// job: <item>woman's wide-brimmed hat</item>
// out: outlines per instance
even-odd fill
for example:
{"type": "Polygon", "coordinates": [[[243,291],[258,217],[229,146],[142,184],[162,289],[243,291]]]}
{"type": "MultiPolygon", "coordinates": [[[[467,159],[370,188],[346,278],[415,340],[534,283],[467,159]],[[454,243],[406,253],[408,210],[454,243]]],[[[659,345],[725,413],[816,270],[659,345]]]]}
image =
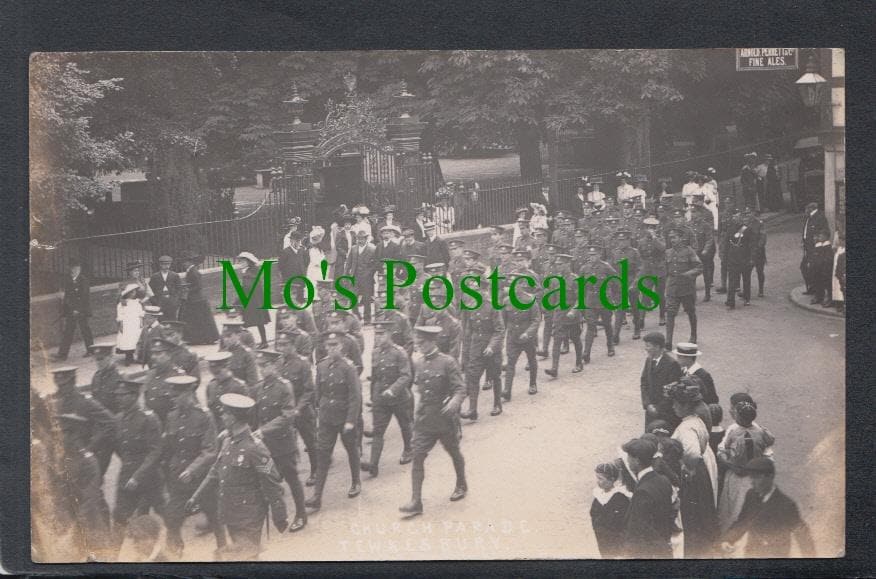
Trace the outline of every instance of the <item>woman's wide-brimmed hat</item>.
{"type": "Polygon", "coordinates": [[[247,251],[243,251],[238,254],[237,258],[244,259],[248,261],[254,265],[259,265],[260,261],[255,255],[247,251]]]}

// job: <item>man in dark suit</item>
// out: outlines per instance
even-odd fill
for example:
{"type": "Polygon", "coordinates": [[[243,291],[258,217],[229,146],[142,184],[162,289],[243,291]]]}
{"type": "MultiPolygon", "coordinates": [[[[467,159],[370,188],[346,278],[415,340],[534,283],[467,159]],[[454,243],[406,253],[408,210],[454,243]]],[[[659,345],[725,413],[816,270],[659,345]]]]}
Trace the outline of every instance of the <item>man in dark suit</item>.
{"type": "MultiPolygon", "coordinates": [[[[296,231],[291,234],[289,241],[289,245],[282,248],[278,257],[278,264],[284,280],[294,276],[304,276],[307,270],[307,251],[302,247],[303,234],[296,231]]],[[[304,302],[304,283],[300,281],[293,283],[293,294],[296,300],[300,302],[304,302]]],[[[341,254],[339,249],[338,256],[339,261],[341,254]]]]}
{"type": "Polygon", "coordinates": [[[831,238],[830,228],[826,218],[823,212],[819,210],[817,203],[813,202],[806,205],[806,217],[803,228],[802,237],[803,256],[800,267],[806,286],[806,295],[814,293],[812,279],[810,272],[809,262],[816,242],[815,237],[818,232],[825,232],[827,240],[831,238]]]}
{"type": "Polygon", "coordinates": [[[414,227],[404,227],[402,230],[403,238],[400,245],[403,260],[410,261],[410,255],[424,255],[425,251],[425,242],[417,241],[414,227]]]}
{"type": "Polygon", "coordinates": [[[666,420],[674,428],[679,424],[680,420],[673,411],[672,402],[664,393],[663,386],[677,381],[682,375],[682,371],[678,362],[671,357],[664,351],[665,339],[661,333],[653,332],[646,335],[643,340],[647,355],[640,382],[642,406],[645,411],[645,425],[656,419],[666,420]]]}
{"type": "Polygon", "coordinates": [[[450,255],[448,246],[445,240],[441,239],[437,234],[436,227],[433,222],[428,222],[423,226],[426,234],[425,247],[426,264],[435,263],[440,263],[449,264],[450,260],[450,255]]]}
{"type": "Polygon", "coordinates": [[[745,471],[752,479],[752,487],[748,492],[738,519],[725,534],[722,547],[725,552],[733,552],[735,548],[734,544],[747,533],[748,537],[745,550],[745,558],[786,558],[790,556],[791,539],[792,534],[797,541],[803,557],[814,557],[814,544],[808,527],[801,517],[795,502],[778,489],[774,484],[775,466],[771,459],[764,457],[752,459],[746,466],[745,471]]]}
{"type": "Polygon", "coordinates": [[[716,392],[714,381],[710,373],[700,366],[698,362],[698,357],[701,354],[698,349],[698,344],[683,342],[677,344],[676,349],[672,352],[677,356],[677,360],[684,374],[696,377],[699,381],[702,398],[705,404],[719,404],[719,398],[716,392]]]}
{"type": "Polygon", "coordinates": [[[357,244],[351,250],[346,266],[346,275],[352,276],[355,280],[355,290],[357,294],[359,303],[363,305],[363,317],[366,324],[371,322],[371,308],[373,299],[374,281],[373,277],[376,265],[376,249],[374,245],[368,242],[368,233],[360,230],[357,234],[357,244]]]}
{"type": "Polygon", "coordinates": [[[668,478],[654,471],[652,467],[653,458],[658,446],[650,440],[632,439],[621,447],[627,454],[630,468],[636,476],[637,481],[626,516],[622,536],[623,553],[630,558],[672,558],[672,550],[670,542],[675,515],[672,505],[672,486],[668,478]]]}
{"type": "MultiPolygon", "coordinates": [[[[401,229],[396,225],[383,225],[380,230],[381,241],[376,244],[376,248],[375,259],[378,264],[385,260],[399,260],[403,259],[403,252],[401,244],[401,229]]],[[[379,268],[383,269],[382,264],[379,268]]]]}
{"type": "Polygon", "coordinates": [[[55,358],[59,360],[66,360],[78,324],[86,349],[85,357],[90,355],[89,349],[93,342],[92,333],[88,321],[91,314],[90,301],[90,286],[88,281],[81,271],[81,264],[77,261],[71,261],[69,275],[65,277],[63,288],[63,296],[61,304],[61,313],[60,318],[63,322],[62,340],[55,358]]]}
{"type": "Polygon", "coordinates": [[[179,274],[170,270],[173,258],[167,255],[159,257],[159,271],[154,273],[150,278],[148,283],[153,293],[152,303],[161,308],[162,315],[161,320],[177,320],[180,305],[181,287],[179,274]]]}

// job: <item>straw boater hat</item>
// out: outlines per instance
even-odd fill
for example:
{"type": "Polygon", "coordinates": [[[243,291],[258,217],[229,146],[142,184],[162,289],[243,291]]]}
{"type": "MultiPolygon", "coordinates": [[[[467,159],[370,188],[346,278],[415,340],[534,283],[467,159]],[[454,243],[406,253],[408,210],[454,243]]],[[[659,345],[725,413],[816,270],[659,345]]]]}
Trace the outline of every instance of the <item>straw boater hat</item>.
{"type": "Polygon", "coordinates": [[[679,342],[673,352],[676,356],[683,356],[696,357],[702,354],[698,349],[698,345],[694,343],[688,342],[679,342]]]}

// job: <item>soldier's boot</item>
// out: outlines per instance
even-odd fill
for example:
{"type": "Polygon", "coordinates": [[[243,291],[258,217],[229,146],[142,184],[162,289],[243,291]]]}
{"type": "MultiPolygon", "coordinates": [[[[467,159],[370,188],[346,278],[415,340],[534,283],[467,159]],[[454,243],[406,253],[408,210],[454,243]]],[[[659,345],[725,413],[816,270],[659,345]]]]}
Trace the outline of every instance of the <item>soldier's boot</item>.
{"type": "Polygon", "coordinates": [[[608,357],[612,357],[615,355],[615,351],[614,347],[617,342],[612,338],[610,330],[610,325],[606,322],[606,332],[607,354],[608,357]]]}
{"type": "Polygon", "coordinates": [[[711,286],[706,284],[705,289],[704,302],[709,302],[711,299],[711,286]]]}
{"type": "Polygon", "coordinates": [[[351,486],[348,492],[348,498],[356,498],[361,492],[361,480],[360,476],[361,464],[361,445],[359,451],[353,448],[353,452],[348,452],[348,462],[351,474],[351,486]]]}
{"type": "Polygon", "coordinates": [[[666,324],[666,339],[665,350],[671,350],[672,348],[675,320],[675,315],[669,314],[671,315],[667,315],[666,324]]]}
{"type": "Polygon", "coordinates": [[[568,353],[569,351],[569,339],[564,337],[561,341],[561,345],[560,354],[563,355],[568,353]]]}
{"type": "Polygon", "coordinates": [[[502,413],[502,394],[501,389],[497,386],[493,388],[493,408],[489,415],[496,416],[502,413]]]}
{"type": "Polygon", "coordinates": [[[382,436],[380,437],[375,437],[372,441],[370,462],[361,462],[360,466],[361,470],[370,473],[372,478],[376,478],[379,473],[379,463],[384,444],[384,440],[382,436]]]}
{"type": "Polygon", "coordinates": [[[693,343],[697,343],[697,314],[694,312],[690,312],[688,315],[690,327],[690,337],[689,341],[693,343]]]}
{"type": "Polygon", "coordinates": [[[585,337],[584,352],[582,358],[582,362],[585,364],[589,364],[591,359],[591,354],[592,346],[595,336],[595,332],[594,332],[588,328],[585,337]]]}
{"type": "Polygon", "coordinates": [[[514,372],[506,372],[505,377],[505,382],[501,397],[508,403],[511,399],[513,379],[514,379],[514,372]]]}
{"type": "Polygon", "coordinates": [[[558,374],[558,370],[560,355],[560,345],[556,339],[554,342],[552,353],[552,363],[551,368],[545,369],[545,373],[553,378],[556,378],[558,374]]]}
{"type": "Polygon", "coordinates": [[[412,424],[409,422],[405,425],[400,424],[403,443],[403,451],[399,461],[400,464],[404,465],[413,461],[413,455],[411,446],[412,436],[412,424]]]}
{"type": "Polygon", "coordinates": [[[314,510],[319,510],[321,507],[321,499],[328,473],[329,461],[327,460],[321,460],[318,467],[313,495],[305,501],[305,506],[314,510]]]}
{"type": "Polygon", "coordinates": [[[612,340],[614,345],[620,344],[620,339],[621,329],[624,319],[624,315],[619,312],[614,315],[614,325],[612,335],[612,340]]]}
{"type": "Polygon", "coordinates": [[[573,344],[575,352],[575,365],[571,372],[575,373],[579,373],[583,370],[582,357],[582,348],[583,346],[581,342],[580,335],[577,338],[573,340],[573,344]]]}
{"type": "Polygon", "coordinates": [[[644,315],[642,312],[634,311],[633,316],[634,332],[632,338],[633,340],[637,340],[641,338],[641,330],[644,325],[644,315]]]}
{"type": "Polygon", "coordinates": [[[456,475],[456,485],[454,490],[450,497],[450,501],[456,501],[460,500],[466,496],[468,488],[465,473],[465,462],[459,447],[458,446],[450,452],[456,475]]]}
{"type": "Polygon", "coordinates": [[[425,475],[424,466],[425,457],[417,457],[413,460],[412,475],[412,496],[410,501],[398,509],[405,515],[412,516],[422,514],[423,508],[421,497],[422,488],[425,475]]]}
{"type": "Polygon", "coordinates": [[[305,482],[305,485],[309,487],[315,485],[317,476],[318,468],[317,454],[315,450],[308,450],[307,453],[309,458],[310,468],[310,474],[308,478],[305,482]]]}
{"type": "Polygon", "coordinates": [[[469,402],[469,406],[468,411],[459,413],[461,418],[468,419],[474,421],[478,420],[477,403],[478,397],[477,392],[478,388],[476,386],[473,391],[474,395],[470,394],[468,398],[469,402]]]}

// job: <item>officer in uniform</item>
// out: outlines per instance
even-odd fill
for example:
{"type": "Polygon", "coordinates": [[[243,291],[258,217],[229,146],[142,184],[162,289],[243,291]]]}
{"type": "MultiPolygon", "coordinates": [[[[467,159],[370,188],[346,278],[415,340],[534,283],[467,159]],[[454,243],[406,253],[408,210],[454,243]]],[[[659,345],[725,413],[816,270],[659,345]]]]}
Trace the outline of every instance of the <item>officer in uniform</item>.
{"type": "MultiPolygon", "coordinates": [[[[184,547],[181,530],[187,515],[184,505],[203,480],[218,454],[215,426],[209,414],[198,405],[195,394],[199,380],[191,375],[169,376],[166,381],[171,386],[174,397],[174,406],[168,415],[162,440],[161,471],[165,480],[168,496],[164,517],[167,530],[166,543],[168,554],[178,559],[182,554],[184,547]]],[[[212,501],[203,501],[203,509],[211,529],[216,537],[217,549],[225,548],[226,540],[224,530],[218,522],[214,495],[212,501]]]]}
{"type": "MultiPolygon", "coordinates": [[[[665,257],[666,247],[663,237],[658,231],[659,221],[652,217],[648,217],[643,222],[644,227],[640,233],[638,247],[641,260],[641,268],[640,273],[642,277],[653,276],[657,279],[656,283],[650,282],[652,287],[660,297],[659,310],[659,325],[665,325],[665,293],[666,271],[666,261],[665,257]]],[[[639,333],[644,327],[644,323],[648,310],[640,309],[639,314],[639,333]]]]}
{"type": "Polygon", "coordinates": [[[115,438],[113,447],[121,462],[116,489],[116,504],[113,513],[114,532],[117,543],[121,544],[127,522],[136,511],[154,507],[157,512],[164,515],[164,501],[159,463],[162,452],[162,425],[155,413],[141,408],[139,402],[142,377],[125,376],[116,389],[118,413],[115,438]]]}
{"type": "MultiPolygon", "coordinates": [[[[461,417],[475,421],[478,417],[477,405],[480,387],[481,376],[486,373],[486,378],[494,392],[494,405],[491,415],[496,416],[502,413],[500,380],[501,376],[502,346],[505,328],[501,312],[490,307],[482,307],[471,310],[462,310],[462,366],[465,370],[465,375],[469,405],[468,411],[461,414],[461,417]]],[[[476,264],[466,271],[466,275],[481,276],[485,273],[484,265],[476,264]]]]}
{"type": "Polygon", "coordinates": [[[306,506],[316,510],[321,509],[321,501],[333,450],[339,435],[347,453],[352,482],[348,495],[349,499],[361,494],[360,469],[360,440],[357,423],[361,418],[362,395],[361,386],[356,366],[343,355],[343,335],[336,332],[326,332],[322,341],[328,355],[317,363],[316,386],[319,413],[317,442],[319,455],[317,462],[317,476],[314,494],[305,502],[306,506]]]}
{"type": "Polygon", "coordinates": [[[296,408],[292,384],[278,373],[282,354],[271,350],[259,350],[256,354],[256,358],[262,378],[252,389],[252,398],[256,401],[254,422],[258,428],[253,431],[253,436],[263,442],[268,449],[278,471],[289,487],[294,501],[296,512],[292,523],[289,527],[289,532],[297,532],[304,528],[307,522],[307,514],[304,502],[304,491],[297,472],[297,461],[298,449],[294,426],[296,408]]]}
{"type": "Polygon", "coordinates": [[[200,381],[200,372],[198,356],[183,344],[183,335],[185,326],[185,322],[170,320],[161,322],[163,338],[172,345],[170,352],[171,358],[171,362],[177,370],[181,370],[187,375],[197,377],[200,381]]]}
{"type": "Polygon", "coordinates": [[[399,508],[406,515],[411,516],[423,513],[422,488],[425,476],[424,464],[428,454],[439,440],[452,459],[456,475],[456,484],[449,500],[457,501],[465,497],[468,489],[465,474],[465,462],[459,446],[459,410],[465,395],[466,386],[458,362],[438,349],[437,340],[442,328],[434,326],[416,326],[415,331],[415,346],[422,356],[414,360],[414,384],[415,408],[412,447],[413,451],[412,482],[412,494],[411,501],[399,508]]]}
{"type": "Polygon", "coordinates": [[[695,234],[695,242],[693,246],[703,266],[703,272],[705,292],[703,301],[708,302],[711,298],[711,289],[714,277],[715,236],[714,231],[714,219],[713,214],[703,206],[704,193],[700,190],[693,192],[689,223],[695,234]]]}
{"type": "Polygon", "coordinates": [[[287,330],[279,334],[277,343],[279,351],[284,355],[280,368],[280,374],[292,384],[295,403],[294,413],[294,425],[302,440],[309,458],[310,468],[309,478],[305,482],[306,486],[314,486],[316,478],[318,454],[316,440],[317,434],[316,411],[314,407],[315,391],[312,372],[312,357],[303,355],[296,346],[295,339],[296,334],[287,330]]]}
{"type": "Polygon", "coordinates": [[[575,350],[575,366],[571,372],[577,373],[582,371],[581,314],[581,310],[576,308],[578,301],[578,288],[571,269],[572,256],[568,254],[556,254],[556,275],[566,277],[566,300],[570,309],[562,309],[560,302],[553,302],[557,307],[545,315],[553,317],[553,336],[552,363],[551,367],[544,372],[555,379],[558,374],[559,361],[561,353],[561,344],[565,341],[571,341],[575,350]]]}
{"type": "Polygon", "coordinates": [[[224,321],[222,327],[222,335],[223,349],[232,354],[228,366],[235,377],[245,382],[247,386],[253,386],[258,380],[257,367],[251,350],[241,342],[241,334],[246,331],[243,320],[234,317],[224,321]]]}
{"type": "MultiPolygon", "coordinates": [[[[527,367],[529,374],[529,395],[537,394],[537,363],[536,351],[539,325],[542,317],[542,308],[535,289],[522,282],[515,285],[515,292],[519,300],[523,303],[533,302],[532,306],[525,309],[513,307],[505,308],[503,312],[506,329],[506,339],[507,363],[505,367],[504,389],[501,397],[506,401],[511,401],[512,387],[518,359],[521,353],[525,353],[527,360],[527,367]]],[[[518,275],[533,275],[525,270],[514,272],[518,275]]],[[[509,292],[510,285],[505,292],[509,292]]]]}
{"type": "Polygon", "coordinates": [[[249,395],[249,387],[243,382],[235,377],[231,370],[230,365],[232,354],[227,351],[220,351],[209,354],[205,358],[208,364],[208,368],[213,377],[207,385],[205,394],[207,407],[214,419],[216,429],[221,431],[223,426],[222,417],[223,407],[219,398],[224,394],[231,393],[249,395]]]}
{"type": "Polygon", "coordinates": [[[666,311],[667,315],[666,348],[671,350],[676,316],[682,305],[689,318],[691,336],[687,342],[697,343],[696,288],[696,277],[702,273],[703,267],[695,251],[688,245],[684,243],[684,238],[688,232],[679,227],[674,227],[668,232],[671,246],[666,252],[667,273],[666,294],[667,304],[666,311]]]}
{"type": "Polygon", "coordinates": [[[174,375],[184,375],[185,371],[174,366],[171,356],[174,344],[163,339],[156,339],[149,345],[152,367],[143,375],[144,391],[144,399],[145,407],[154,412],[163,424],[173,405],[173,397],[171,389],[165,381],[167,377],[174,375]]]}
{"type": "Polygon", "coordinates": [[[253,437],[248,424],[249,415],[256,402],[248,396],[227,392],[220,397],[222,423],[228,434],[222,438],[219,455],[204,480],[187,503],[187,510],[193,510],[203,495],[218,489],[218,519],[225,526],[231,539],[233,548],[226,548],[220,556],[229,560],[255,560],[260,552],[262,529],[265,523],[269,508],[275,527],[281,532],[285,531],[288,523],[280,476],[274,464],[269,451],[262,442],[253,437]]]}
{"type": "MultiPolygon", "coordinates": [[[[600,299],[600,285],[590,283],[586,285],[586,291],[584,316],[586,324],[586,330],[582,362],[589,365],[593,341],[597,334],[597,325],[601,323],[606,333],[607,357],[613,357],[615,353],[613,334],[611,323],[611,311],[604,306],[600,299]]],[[[596,243],[591,243],[588,247],[588,261],[583,265],[581,276],[593,276],[600,282],[610,275],[616,275],[617,271],[609,264],[602,260],[603,247],[596,243]]],[[[606,298],[617,304],[614,284],[610,284],[606,298]]]]}
{"type": "Polygon", "coordinates": [[[384,435],[393,416],[395,416],[401,431],[403,443],[403,453],[400,459],[400,464],[406,464],[412,461],[411,441],[412,435],[412,419],[410,405],[412,377],[409,355],[404,349],[392,341],[391,332],[394,322],[386,320],[378,320],[374,326],[374,347],[372,353],[371,391],[373,435],[370,461],[361,463],[362,470],[370,473],[373,477],[377,477],[379,472],[379,463],[384,444],[384,435]]]}
{"type": "MultiPolygon", "coordinates": [[[[628,278],[630,282],[629,293],[629,300],[631,305],[634,331],[632,339],[640,339],[641,322],[639,312],[636,306],[638,299],[638,282],[641,260],[640,252],[630,244],[632,235],[630,230],[620,229],[614,235],[616,242],[610,261],[619,268],[621,260],[627,260],[628,278]]],[[[614,322],[613,339],[615,345],[619,344],[621,328],[626,319],[626,312],[622,308],[614,313],[614,322]]]]}

